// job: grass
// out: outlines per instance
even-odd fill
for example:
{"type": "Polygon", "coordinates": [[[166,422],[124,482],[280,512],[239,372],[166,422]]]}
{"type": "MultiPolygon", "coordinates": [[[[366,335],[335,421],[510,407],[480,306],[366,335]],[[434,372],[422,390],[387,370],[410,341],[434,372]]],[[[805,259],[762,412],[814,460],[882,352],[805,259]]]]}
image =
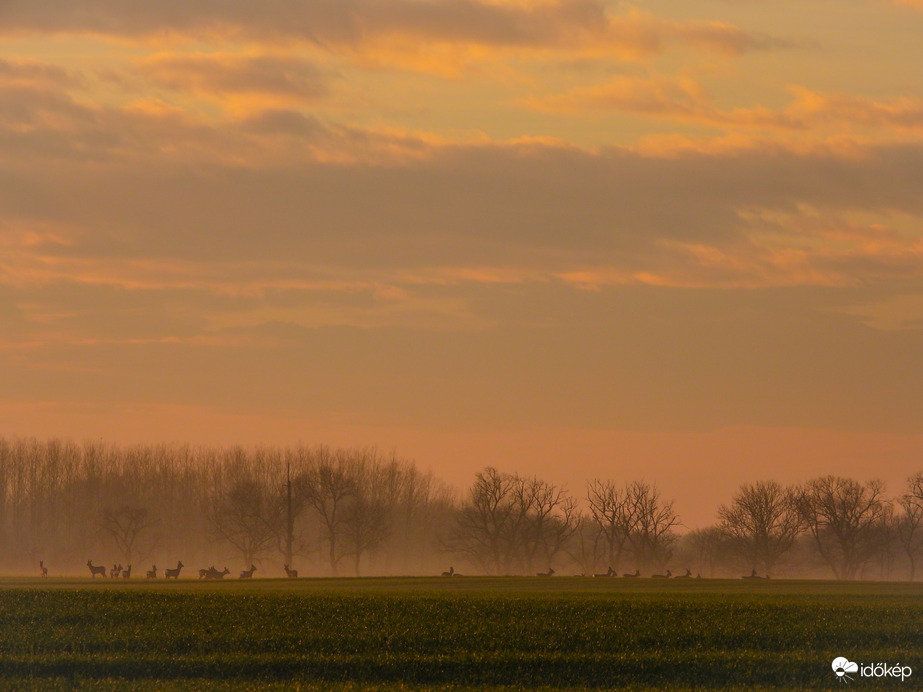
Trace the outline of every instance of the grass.
{"type": "MultiPolygon", "coordinates": [[[[829,663],[839,655],[858,661],[910,665],[922,674],[923,584],[719,580],[681,581],[510,578],[402,579],[395,578],[175,582],[0,579],[0,677],[15,689],[505,689],[833,689],[839,685],[829,663]]],[[[901,681],[861,679],[862,689],[891,688],[901,681]]]]}

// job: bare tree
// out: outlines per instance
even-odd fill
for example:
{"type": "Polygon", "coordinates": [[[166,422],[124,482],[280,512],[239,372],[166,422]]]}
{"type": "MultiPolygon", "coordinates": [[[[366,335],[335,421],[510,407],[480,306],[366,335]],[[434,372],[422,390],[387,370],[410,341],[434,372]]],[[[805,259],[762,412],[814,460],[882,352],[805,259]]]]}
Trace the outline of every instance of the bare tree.
{"type": "Polygon", "coordinates": [[[726,553],[728,540],[727,534],[718,526],[713,526],[705,528],[693,530],[684,538],[692,548],[695,559],[701,570],[709,577],[714,576],[718,567],[723,561],[726,553]]]}
{"type": "Polygon", "coordinates": [[[784,488],[776,481],[761,481],[754,484],[743,484],[731,504],[720,506],[718,512],[721,528],[731,540],[729,545],[747,562],[747,566],[760,572],[771,573],[781,557],[790,550],[797,535],[804,530],[805,525],[796,503],[796,494],[793,488],[784,488]]]}
{"type": "Polygon", "coordinates": [[[914,581],[916,574],[916,560],[923,552],[923,472],[918,472],[909,478],[907,482],[907,491],[900,499],[899,503],[903,510],[902,515],[897,518],[896,530],[900,543],[909,560],[909,580],[914,581]]]}
{"type": "Polygon", "coordinates": [[[257,481],[250,479],[237,480],[226,495],[212,498],[211,506],[206,509],[214,534],[231,545],[240,552],[243,562],[249,565],[255,562],[270,549],[280,533],[279,527],[282,519],[282,507],[277,496],[270,495],[257,481]]]}
{"type": "Polygon", "coordinates": [[[799,489],[797,501],[799,511],[813,539],[818,552],[838,579],[853,579],[880,548],[880,527],[887,514],[886,502],[883,497],[884,489],[882,481],[875,480],[862,484],[855,480],[831,475],[811,480],[799,489]]]}
{"type": "Polygon", "coordinates": [[[474,561],[485,571],[493,573],[532,572],[537,562],[546,567],[564,547],[577,528],[576,502],[563,489],[536,478],[529,478],[503,473],[492,467],[476,475],[475,482],[469,491],[468,499],[456,514],[456,523],[446,542],[451,550],[474,561]]]}
{"type": "Polygon", "coordinates": [[[384,502],[368,493],[360,492],[351,499],[344,512],[342,532],[342,552],[344,557],[349,556],[353,557],[353,567],[357,576],[359,576],[362,556],[380,546],[390,533],[388,518],[388,509],[384,502]]]}
{"type": "Polygon", "coordinates": [[[128,505],[123,505],[117,508],[106,508],[102,510],[99,520],[99,528],[111,537],[120,553],[124,558],[127,564],[131,564],[137,555],[138,544],[142,533],[153,525],[153,521],[149,515],[149,510],[144,507],[132,507],[128,505]]]}
{"type": "Polygon", "coordinates": [[[663,567],[672,555],[672,547],[677,537],[672,529],[679,523],[678,516],[673,509],[673,501],[664,502],[656,486],[642,481],[635,481],[626,487],[627,508],[626,515],[630,524],[628,540],[635,557],[637,568],[643,570],[652,566],[663,567]]]}
{"type": "Polygon", "coordinates": [[[587,484],[587,497],[590,513],[605,544],[607,563],[613,566],[617,572],[620,568],[620,564],[634,521],[629,508],[627,489],[617,487],[613,482],[594,479],[587,484]]]}
{"type": "Polygon", "coordinates": [[[355,462],[344,450],[333,453],[323,447],[319,452],[318,456],[306,471],[296,479],[298,491],[304,499],[316,512],[321,524],[329,565],[333,574],[337,574],[340,562],[344,556],[342,548],[339,543],[347,522],[347,506],[356,494],[355,462]]]}
{"type": "Polygon", "coordinates": [[[498,573],[510,570],[511,564],[509,537],[512,529],[514,508],[509,498],[513,479],[494,468],[490,467],[475,475],[475,482],[469,490],[467,502],[460,508],[456,516],[456,525],[450,533],[447,542],[451,550],[472,560],[487,572],[498,573]]]}
{"type": "Polygon", "coordinates": [[[567,551],[571,558],[577,563],[584,574],[593,574],[609,553],[599,526],[596,520],[590,515],[578,513],[575,518],[576,529],[568,546],[567,551]]]}

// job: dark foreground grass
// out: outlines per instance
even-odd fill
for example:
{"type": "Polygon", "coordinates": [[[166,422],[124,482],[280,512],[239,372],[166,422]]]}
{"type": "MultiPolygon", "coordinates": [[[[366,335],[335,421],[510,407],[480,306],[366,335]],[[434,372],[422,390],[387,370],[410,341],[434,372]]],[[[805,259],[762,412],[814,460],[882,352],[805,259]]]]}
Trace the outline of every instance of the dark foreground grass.
{"type": "Polygon", "coordinates": [[[592,580],[468,579],[448,583],[431,580],[316,580],[239,583],[105,584],[74,580],[41,584],[6,581],[0,592],[0,687],[16,689],[344,689],[681,689],[833,689],[840,685],[829,664],[836,657],[911,666],[920,677],[906,681],[855,679],[855,689],[914,689],[923,677],[923,590],[917,585],[710,582],[658,584],[592,580]]]}

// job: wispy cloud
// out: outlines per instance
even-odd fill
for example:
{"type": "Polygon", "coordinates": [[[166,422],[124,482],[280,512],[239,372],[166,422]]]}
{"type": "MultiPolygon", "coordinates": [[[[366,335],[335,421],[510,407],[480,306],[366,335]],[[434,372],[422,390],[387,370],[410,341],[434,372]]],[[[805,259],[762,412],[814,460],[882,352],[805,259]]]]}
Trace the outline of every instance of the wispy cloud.
{"type": "Polygon", "coordinates": [[[717,127],[750,130],[803,130],[835,127],[853,130],[857,127],[904,131],[918,131],[923,129],[923,100],[913,97],[902,96],[888,101],[878,101],[848,94],[816,92],[799,86],[792,86],[789,90],[793,97],[788,105],[778,110],[762,106],[719,109],[706,89],[696,79],[685,77],[643,77],[620,75],[603,84],[576,88],[564,93],[522,100],[523,105],[531,108],[583,115],[594,112],[619,112],[717,127]]]}
{"type": "Polygon", "coordinates": [[[222,97],[231,96],[259,97],[263,109],[274,99],[284,102],[313,102],[329,94],[330,88],[330,72],[307,60],[295,56],[264,54],[251,55],[210,53],[206,54],[161,54],[144,58],[140,64],[141,73],[154,84],[179,91],[188,91],[202,95],[222,97]]]}

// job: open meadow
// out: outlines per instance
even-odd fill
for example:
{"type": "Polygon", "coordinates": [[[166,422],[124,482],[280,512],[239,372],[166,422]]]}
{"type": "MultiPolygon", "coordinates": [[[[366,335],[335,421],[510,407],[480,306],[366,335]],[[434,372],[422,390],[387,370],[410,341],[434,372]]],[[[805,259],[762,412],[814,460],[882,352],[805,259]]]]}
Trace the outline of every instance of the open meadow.
{"type": "MultiPolygon", "coordinates": [[[[0,677],[15,689],[321,689],[694,689],[832,689],[842,682],[830,668],[833,658],[906,665],[923,676],[923,584],[747,580],[646,580],[575,578],[463,578],[271,579],[228,582],[7,578],[0,580],[0,677]]],[[[918,687],[918,679],[857,679],[863,689],[918,687]]]]}

